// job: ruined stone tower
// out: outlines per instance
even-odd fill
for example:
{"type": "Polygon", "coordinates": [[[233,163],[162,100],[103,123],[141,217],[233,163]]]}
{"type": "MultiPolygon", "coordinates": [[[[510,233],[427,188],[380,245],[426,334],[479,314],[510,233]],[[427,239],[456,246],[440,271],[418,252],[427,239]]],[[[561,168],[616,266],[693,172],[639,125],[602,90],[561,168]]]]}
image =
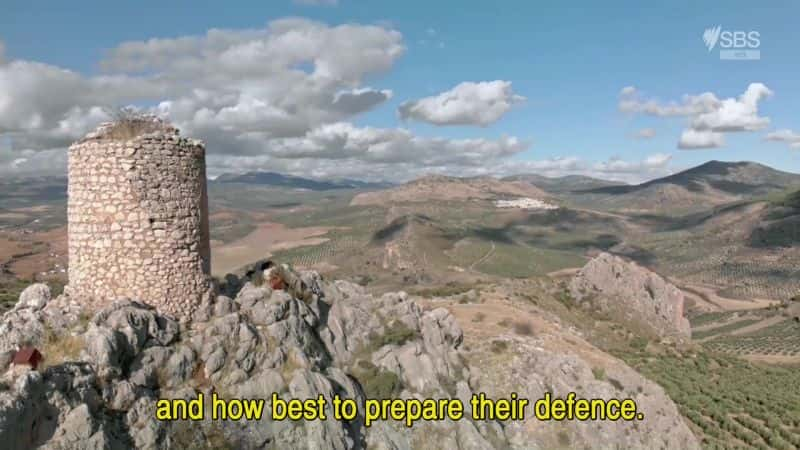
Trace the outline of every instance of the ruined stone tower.
{"type": "Polygon", "coordinates": [[[98,308],[123,296],[155,306],[161,312],[188,319],[210,293],[210,254],[205,157],[205,150],[202,142],[181,137],[177,129],[156,118],[140,117],[102,126],[69,148],[68,224],[69,276],[68,293],[98,308]]]}

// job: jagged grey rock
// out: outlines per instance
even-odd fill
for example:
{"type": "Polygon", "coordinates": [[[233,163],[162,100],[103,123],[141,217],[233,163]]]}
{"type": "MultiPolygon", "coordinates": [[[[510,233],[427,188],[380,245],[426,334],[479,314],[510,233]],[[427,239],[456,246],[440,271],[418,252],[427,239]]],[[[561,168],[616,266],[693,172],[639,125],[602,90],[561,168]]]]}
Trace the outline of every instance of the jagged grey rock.
{"type": "Polygon", "coordinates": [[[42,283],[37,283],[31,285],[24,289],[20,295],[18,303],[15,306],[15,308],[27,308],[33,310],[38,310],[43,308],[51,299],[51,292],[48,286],[42,283]]]}
{"type": "MultiPolygon", "coordinates": [[[[468,407],[471,396],[480,389],[500,396],[508,394],[484,383],[485,368],[469,368],[463,353],[464,332],[449,311],[443,308],[425,311],[404,292],[373,296],[356,284],[341,281],[327,282],[313,272],[300,273],[304,282],[318,292],[306,303],[283,292],[246,282],[233,300],[224,296],[216,297],[209,317],[184,326],[143,304],[128,300],[118,300],[94,316],[83,333],[86,343],[80,363],[67,363],[20,375],[7,391],[0,391],[0,441],[22,450],[42,445],[52,449],[107,448],[169,449],[190,447],[221,439],[239,448],[304,448],[365,449],[459,448],[464,449],[531,448],[541,427],[523,423],[503,425],[493,422],[465,420],[422,423],[408,429],[403,423],[379,422],[368,428],[362,426],[364,401],[377,386],[400,398],[460,398],[468,407]],[[332,417],[331,396],[354,399],[361,407],[355,421],[272,421],[266,416],[255,422],[164,422],[154,419],[157,398],[195,398],[197,392],[219,393],[226,398],[264,398],[268,412],[273,392],[285,400],[324,397],[329,401],[326,413],[332,417]]],[[[559,393],[570,388],[570,376],[577,376],[593,397],[615,394],[609,385],[590,383],[591,371],[585,361],[538,354],[529,340],[518,345],[532,356],[511,361],[520,383],[518,391],[536,397],[547,383],[553,383],[559,393]]],[[[657,389],[652,398],[639,400],[662,414],[646,433],[674,434],[668,443],[694,449],[691,434],[682,424],[673,404],[657,389]]],[[[27,307],[5,317],[0,326],[12,331],[14,341],[34,328],[21,326],[20,318],[26,315],[54,323],[48,316],[62,310],[73,314],[74,299],[58,297],[36,311],[27,307]]],[[[626,443],[659,443],[635,429],[626,443]]],[[[642,378],[630,370],[614,375],[626,383],[639,383],[642,378]]],[[[577,442],[590,442],[595,437],[587,426],[577,442]]]]}
{"type": "Polygon", "coordinates": [[[49,449],[86,449],[125,448],[123,434],[116,423],[102,412],[104,408],[96,377],[88,365],[69,363],[48,368],[43,372],[29,372],[19,377],[9,391],[0,395],[0,440],[6,448],[23,449],[39,447],[49,449]]]}
{"type": "MultiPolygon", "coordinates": [[[[27,345],[40,346],[48,332],[59,333],[80,323],[81,317],[82,305],[64,294],[52,300],[50,290],[45,284],[39,283],[27,287],[21,294],[17,304],[3,315],[0,321],[0,354],[16,351],[19,347],[27,345]]],[[[4,365],[0,362],[0,369],[5,369],[4,365]]]]}
{"type": "Polygon", "coordinates": [[[217,317],[226,315],[236,310],[236,306],[232,299],[226,296],[218,296],[214,304],[213,309],[213,315],[217,317]]]}
{"type": "Polygon", "coordinates": [[[613,314],[620,320],[639,329],[647,330],[660,337],[668,337],[680,339],[688,339],[692,333],[688,319],[684,317],[684,295],[679,289],[655,273],[637,264],[608,253],[602,253],[586,264],[572,280],[569,287],[571,295],[580,302],[589,302],[613,314]]]}
{"type": "MultiPolygon", "coordinates": [[[[700,449],[699,443],[678,412],[677,408],[661,387],[646,379],[622,362],[595,349],[590,359],[573,350],[575,346],[566,341],[554,346],[563,339],[578,343],[580,337],[570,334],[562,335],[558,334],[545,337],[524,337],[517,336],[506,338],[509,363],[495,367],[493,371],[474,371],[474,389],[485,392],[488,398],[508,398],[510,392],[516,392],[520,398],[539,399],[549,392],[552,397],[566,398],[571,391],[579,398],[631,398],[636,402],[637,410],[645,414],[645,420],[625,421],[579,421],[575,420],[555,421],[537,421],[533,428],[528,421],[506,421],[503,430],[510,448],[589,448],[603,450],[626,448],[661,448],[700,449]],[[603,377],[598,377],[595,371],[603,369],[603,377]]],[[[584,355],[592,349],[585,342],[581,348],[584,355]]]]}

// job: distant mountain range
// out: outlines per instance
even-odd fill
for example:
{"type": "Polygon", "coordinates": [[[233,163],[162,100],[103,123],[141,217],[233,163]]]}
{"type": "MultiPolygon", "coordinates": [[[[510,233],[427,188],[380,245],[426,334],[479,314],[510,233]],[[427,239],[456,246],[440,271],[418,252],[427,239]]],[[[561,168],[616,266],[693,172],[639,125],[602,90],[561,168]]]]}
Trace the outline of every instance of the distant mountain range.
{"type": "Polygon", "coordinates": [[[318,191],[322,190],[345,189],[380,189],[392,186],[392,183],[380,182],[375,183],[349,179],[333,180],[318,180],[270,172],[248,172],[243,174],[233,174],[227,173],[221,175],[212,181],[212,183],[228,183],[251,184],[293,188],[298,189],[305,189],[318,191]]]}
{"type": "Polygon", "coordinates": [[[669,184],[682,187],[692,192],[702,192],[711,190],[730,195],[743,195],[750,196],[765,195],[777,190],[783,190],[791,186],[800,185],[800,175],[777,170],[764,165],[752,162],[732,162],[710,161],[703,164],[669,176],[653,180],[637,185],[610,186],[587,189],[586,192],[596,193],[623,194],[645,191],[653,187],[669,184]]]}
{"type": "Polygon", "coordinates": [[[683,210],[709,207],[742,200],[751,200],[800,187],[800,175],[781,171],[753,162],[732,162],[710,161],[696,167],[675,174],[636,185],[605,186],[573,191],[573,198],[580,198],[583,203],[597,207],[620,209],[666,209],[683,210]]]}

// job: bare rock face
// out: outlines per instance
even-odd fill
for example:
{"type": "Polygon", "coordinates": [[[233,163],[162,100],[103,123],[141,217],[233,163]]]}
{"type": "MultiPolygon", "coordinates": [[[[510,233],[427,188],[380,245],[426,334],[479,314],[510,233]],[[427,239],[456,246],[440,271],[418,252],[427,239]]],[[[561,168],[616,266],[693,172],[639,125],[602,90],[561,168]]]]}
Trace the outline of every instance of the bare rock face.
{"type": "Polygon", "coordinates": [[[515,392],[522,398],[530,398],[532,403],[548,394],[555,398],[565,399],[574,391],[576,398],[633,399],[645,418],[631,421],[589,420],[540,421],[533,417],[520,421],[506,422],[504,432],[510,448],[517,449],[641,449],[701,449],[700,444],[680,415],[677,408],[661,387],[646,379],[623,362],[591,346],[576,335],[563,328],[554,327],[536,337],[516,336],[501,336],[501,341],[508,343],[505,349],[490,356],[475,350],[485,358],[503,358],[505,363],[493,365],[491,370],[475,371],[471,381],[475,388],[491,398],[508,398],[509,392],[515,392]]]}
{"type": "Polygon", "coordinates": [[[573,279],[569,286],[570,294],[580,302],[588,302],[604,311],[611,313],[619,320],[638,329],[649,331],[661,338],[688,339],[691,335],[690,323],[683,315],[684,295],[679,289],[665,280],[657,274],[637,264],[608,253],[602,253],[587,263],[573,279]]]}
{"type": "Polygon", "coordinates": [[[79,322],[83,310],[82,305],[65,295],[52,299],[49,287],[41,283],[29,285],[21,294],[19,300],[15,306],[4,314],[0,320],[0,372],[5,370],[10,359],[5,358],[22,346],[29,345],[36,347],[41,345],[48,332],[59,332],[67,329],[79,322]]]}
{"type": "Polygon", "coordinates": [[[42,372],[33,371],[20,375],[8,389],[0,395],[0,441],[3,448],[23,449],[34,448],[57,449],[118,449],[129,448],[123,433],[113,419],[105,414],[96,377],[87,363],[67,363],[47,368],[42,372]]]}
{"type": "MultiPolygon", "coordinates": [[[[547,349],[544,341],[524,337],[514,344],[514,359],[491,362],[496,355],[476,361],[464,347],[465,335],[452,313],[444,308],[425,310],[403,292],[373,296],[356,284],[341,281],[327,282],[312,271],[298,275],[321,295],[305,302],[283,291],[246,282],[236,295],[216,297],[207,320],[182,324],[144,303],[124,299],[114,302],[80,325],[54,317],[71,317],[71,307],[80,301],[63,296],[45,303],[34,300],[7,314],[0,326],[11,325],[14,337],[41,330],[21,327],[20,315],[81,337],[86,344],[75,360],[20,374],[6,372],[0,391],[0,441],[16,449],[46,448],[50,449],[121,448],[154,449],[205,448],[206,443],[226,443],[233,448],[415,449],[420,448],[501,449],[555,448],[559,443],[561,425],[544,426],[533,417],[513,424],[470,419],[417,422],[410,429],[401,422],[378,422],[367,428],[362,425],[365,398],[459,398],[468,407],[471,397],[481,391],[494,398],[507,397],[512,390],[535,400],[547,389],[560,396],[571,390],[595,399],[634,395],[649,418],[637,424],[581,423],[570,425],[569,443],[596,448],[616,442],[627,448],[696,448],[698,444],[663,391],[620,362],[620,369],[608,368],[606,373],[619,382],[598,381],[586,356],[547,349]],[[158,398],[195,399],[198,392],[227,398],[266,399],[261,420],[225,421],[158,421],[154,415],[158,398]],[[272,421],[269,414],[273,392],[285,400],[337,396],[356,400],[361,414],[353,421],[272,421]],[[621,382],[626,392],[614,391],[621,382]]],[[[333,417],[330,400],[325,414],[333,417]]]]}
{"type": "Polygon", "coordinates": [[[41,283],[37,283],[27,287],[20,295],[18,303],[15,305],[16,309],[27,308],[35,311],[44,307],[51,299],[51,293],[49,287],[45,284],[41,283]]]}
{"type": "MultiPolygon", "coordinates": [[[[267,412],[260,421],[194,422],[165,422],[154,418],[157,398],[196,398],[196,393],[224,392],[223,398],[258,398],[267,400],[266,412],[273,392],[285,400],[323,397],[329,399],[327,415],[332,416],[330,400],[334,395],[353,399],[362,406],[366,397],[388,396],[400,398],[450,397],[451,380],[468,389],[469,371],[460,357],[461,329],[447,310],[424,311],[404,293],[394,293],[375,298],[356,285],[344,282],[325,282],[315,273],[302,273],[305,282],[324,294],[307,303],[283,291],[246,283],[233,299],[220,295],[211,307],[209,319],[182,326],[175,319],[144,303],[123,299],[111,303],[83,325],[79,335],[86,344],[75,361],[17,375],[11,370],[0,394],[0,440],[22,450],[37,447],[60,449],[109,448],[163,449],[200,448],[206,442],[227,442],[235,448],[414,448],[417,441],[428,439],[426,429],[407,430],[403,424],[379,424],[371,431],[361,425],[362,416],[350,423],[333,420],[304,422],[272,421],[267,412]]],[[[16,310],[9,312],[1,325],[11,330],[9,348],[22,340],[42,342],[45,327],[59,327],[57,331],[74,332],[72,327],[47,318],[65,309],[60,304],[75,304],[67,295],[48,302],[43,287],[34,288],[16,310]]],[[[474,422],[436,424],[442,435],[457,434],[472,448],[493,448],[474,422]]]]}

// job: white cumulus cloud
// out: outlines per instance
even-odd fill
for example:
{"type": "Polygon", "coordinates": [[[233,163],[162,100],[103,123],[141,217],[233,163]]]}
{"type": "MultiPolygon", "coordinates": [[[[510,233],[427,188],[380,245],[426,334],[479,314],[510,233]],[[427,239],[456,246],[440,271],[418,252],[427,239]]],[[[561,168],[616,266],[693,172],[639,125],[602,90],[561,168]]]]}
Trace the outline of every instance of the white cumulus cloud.
{"type": "Polygon", "coordinates": [[[620,111],[627,113],[637,113],[661,117],[678,116],[687,116],[710,112],[718,108],[720,102],[713,93],[707,92],[696,96],[688,95],[683,96],[680,102],[661,103],[653,99],[646,100],[642,98],[638,89],[632,86],[627,86],[621,90],[620,95],[619,107],[620,111]]]}
{"type": "Polygon", "coordinates": [[[724,134],[715,132],[708,130],[703,130],[699,131],[694,129],[687,129],[682,132],[679,140],[678,147],[682,149],[705,149],[722,147],[724,144],[724,134]]]}
{"type": "Polygon", "coordinates": [[[783,129],[768,133],[764,138],[766,141],[780,142],[788,144],[791,148],[796,149],[800,149],[800,133],[798,133],[788,129],[783,129]]]}
{"type": "Polygon", "coordinates": [[[397,110],[401,118],[421,121],[439,125],[470,125],[487,126],[497,121],[504,115],[516,104],[522,102],[525,98],[515,94],[509,81],[496,80],[485,82],[462,82],[450,90],[437,95],[403,103],[397,110]]]}
{"type": "Polygon", "coordinates": [[[473,166],[491,163],[498,159],[511,156],[527,149],[530,145],[514,137],[503,137],[497,140],[481,139],[455,139],[420,137],[405,129],[359,128],[349,123],[336,123],[322,126],[311,131],[301,138],[291,138],[271,141],[268,151],[271,155],[287,159],[304,158],[343,159],[350,158],[381,163],[393,163],[412,161],[420,167],[445,164],[450,165],[473,166]]]}
{"type": "Polygon", "coordinates": [[[643,99],[639,91],[633,86],[624,87],[620,93],[619,109],[623,112],[661,117],[681,116],[688,118],[688,128],[683,131],[677,147],[684,149],[713,148],[724,145],[724,133],[737,132],[750,132],[765,129],[769,124],[771,119],[759,115],[758,107],[761,101],[773,95],[772,91],[762,83],[751,83],[742,95],[736,98],[719,99],[715,94],[708,92],[697,95],[686,95],[678,102],[663,103],[653,99],[643,99]]]}
{"type": "Polygon", "coordinates": [[[711,111],[699,114],[691,120],[691,128],[698,130],[709,130],[713,132],[729,132],[756,131],[766,128],[770,122],[770,118],[758,116],[758,105],[760,101],[769,97],[774,93],[763,84],[759,83],[752,83],[738,99],[729,98],[720,102],[718,107],[711,111]]]}
{"type": "MultiPolygon", "coordinates": [[[[9,143],[0,150],[0,173],[24,173],[63,170],[66,159],[65,147],[101,122],[110,119],[107,107],[129,103],[152,104],[146,108],[174,122],[186,135],[206,140],[209,174],[213,176],[226,171],[271,170],[304,176],[369,178],[402,180],[432,169],[458,174],[462,171],[493,169],[506,158],[527,150],[531,144],[515,137],[464,139],[419,136],[404,128],[357,127],[350,120],[392,98],[392,91],[363,85],[365,80],[390,69],[405,50],[400,33],[383,27],[354,25],[331,26],[303,19],[288,19],[271,22],[264,30],[211,30],[204,35],[126,42],[115,48],[101,64],[106,74],[91,78],[66,69],[31,61],[13,61],[0,67],[0,141],[9,143]]],[[[508,85],[505,101],[515,101],[508,85]]]]}
{"type": "MultiPolygon", "coordinates": [[[[334,26],[306,19],[292,18],[272,21],[263,29],[230,30],[212,29],[203,35],[125,42],[110,51],[100,65],[105,73],[99,76],[86,76],[74,71],[35,61],[12,60],[0,65],[0,138],[9,142],[5,163],[22,158],[22,152],[61,150],[109,117],[109,109],[130,104],[141,105],[174,122],[184,133],[207,141],[209,154],[217,153],[233,159],[240,155],[258,153],[273,140],[302,136],[323,125],[345,121],[382,104],[392,96],[391,90],[364,86],[364,80],[388,71],[406,50],[400,32],[382,26],[350,24],[334,26]]],[[[15,165],[16,169],[37,159],[29,155],[15,165]]]]}
{"type": "Polygon", "coordinates": [[[514,161],[505,161],[495,169],[496,172],[508,175],[516,174],[533,173],[551,177],[558,177],[568,175],[582,175],[602,179],[632,183],[637,183],[654,178],[666,176],[674,172],[671,167],[672,155],[661,153],[657,153],[647,156],[644,160],[635,161],[627,160],[617,157],[613,157],[603,161],[589,161],[576,157],[565,157],[540,160],[514,161]]]}

